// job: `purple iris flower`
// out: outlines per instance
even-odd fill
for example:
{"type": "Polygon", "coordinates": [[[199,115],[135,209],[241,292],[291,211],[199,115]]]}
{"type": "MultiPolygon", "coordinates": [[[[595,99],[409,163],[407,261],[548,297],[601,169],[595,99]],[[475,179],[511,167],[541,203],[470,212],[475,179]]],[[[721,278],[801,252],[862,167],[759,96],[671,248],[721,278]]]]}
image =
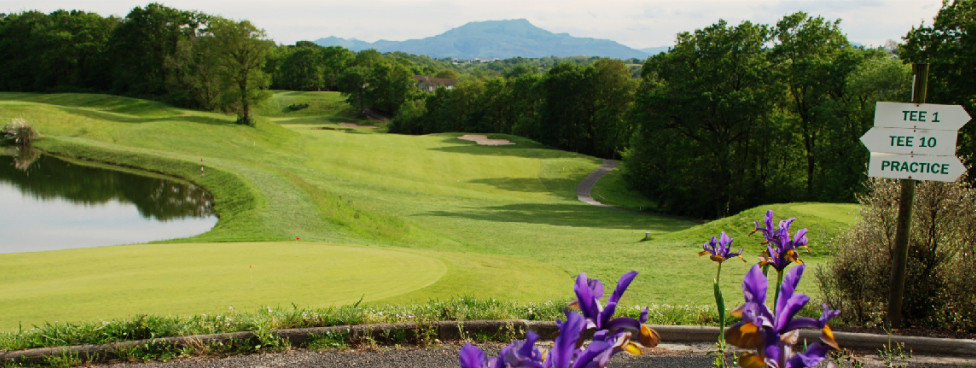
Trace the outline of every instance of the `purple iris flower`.
{"type": "Polygon", "coordinates": [[[630,331],[620,331],[613,333],[607,330],[598,330],[594,334],[591,342],[584,347],[578,347],[580,337],[586,329],[586,320],[582,315],[565,310],[567,320],[563,322],[557,321],[560,331],[559,335],[555,340],[544,368],[563,368],[606,367],[611,357],[620,352],[626,351],[635,355],[641,354],[641,349],[630,341],[631,335],[630,331]]]}
{"type": "Polygon", "coordinates": [[[773,228],[773,210],[768,210],[765,216],[763,224],[756,220],[754,232],[762,232],[765,239],[764,243],[767,247],[760,257],[760,264],[764,266],[769,265],[773,266],[778,272],[782,272],[791,262],[804,263],[799,258],[795,248],[803,248],[809,251],[808,244],[809,240],[806,236],[807,228],[801,229],[791,238],[789,231],[791,225],[796,219],[792,218],[781,220],[777,228],[773,228]]]}
{"type": "Polygon", "coordinates": [[[744,249],[740,248],[738,252],[730,252],[733,239],[731,238],[723,231],[720,236],[720,238],[712,237],[711,241],[703,243],[703,251],[699,253],[699,257],[707,254],[711,254],[710,259],[716,262],[721,263],[730,258],[734,257],[738,257],[744,261],[746,260],[741,255],[744,249]]]}
{"type": "Polygon", "coordinates": [[[644,308],[640,315],[639,319],[624,317],[613,318],[619,301],[626,289],[637,275],[637,271],[632,271],[622,275],[612,294],[608,297],[606,307],[602,306],[599,300],[603,297],[604,289],[602,282],[596,279],[588,279],[585,273],[581,273],[578,277],[574,289],[578,299],[569,305],[578,308],[581,312],[586,322],[586,329],[607,330],[614,333],[624,330],[638,333],[640,343],[647,347],[656,346],[660,339],[656,332],[643,324],[647,319],[648,309],[644,308]]]}
{"type": "Polygon", "coordinates": [[[795,291],[806,265],[793,268],[785,275],[775,306],[775,311],[770,311],[765,304],[768,281],[762,273],[759,265],[754,265],[744,278],[743,285],[745,304],[735,309],[732,314],[742,317],[742,321],[728,329],[725,333],[726,341],[741,348],[755,349],[756,353],[745,353],[740,356],[739,362],[742,367],[765,367],[786,368],[813,367],[824,359],[830,347],[839,348],[826,322],[839,314],[839,310],[830,310],[825,306],[820,319],[795,316],[809,301],[809,297],[795,291]],[[792,349],[798,341],[800,328],[817,328],[821,330],[821,343],[811,343],[805,352],[794,355],[792,349]]]}
{"type": "Polygon", "coordinates": [[[486,368],[489,366],[483,350],[469,343],[462,347],[459,353],[460,366],[463,368],[486,368]]]}
{"type": "Polygon", "coordinates": [[[471,344],[466,344],[461,350],[459,354],[459,360],[462,368],[501,368],[508,367],[531,368],[543,368],[543,364],[545,357],[543,353],[537,348],[534,345],[539,336],[531,331],[527,335],[526,340],[517,340],[502,349],[497,358],[486,359],[483,351],[471,344]]]}
{"type": "Polygon", "coordinates": [[[547,368],[560,367],[558,368],[570,367],[573,360],[579,352],[577,349],[577,344],[582,333],[586,329],[584,318],[579,314],[568,311],[564,311],[567,318],[566,322],[556,321],[560,332],[556,338],[545,366],[547,368]]]}
{"type": "Polygon", "coordinates": [[[533,332],[529,332],[526,339],[513,342],[501,350],[497,358],[486,358],[482,350],[470,344],[464,345],[459,354],[459,361],[462,368],[495,368],[518,367],[541,368],[579,368],[606,367],[611,357],[618,352],[626,351],[635,355],[641,354],[642,350],[638,344],[647,347],[655,347],[660,341],[660,335],[648,326],[643,324],[647,319],[647,308],[644,309],[638,319],[623,317],[613,318],[617,305],[623,293],[636,276],[638,272],[630,272],[621,277],[616,288],[607,301],[607,306],[603,307],[599,300],[604,294],[603,284],[599,280],[586,278],[585,274],[580,274],[575,285],[578,300],[570,304],[579,307],[583,314],[565,310],[566,321],[555,321],[560,331],[548,356],[533,346],[539,336],[533,332]],[[595,330],[592,341],[583,348],[581,339],[582,333],[591,329],[595,330]],[[638,342],[631,341],[636,335],[638,342]]]}

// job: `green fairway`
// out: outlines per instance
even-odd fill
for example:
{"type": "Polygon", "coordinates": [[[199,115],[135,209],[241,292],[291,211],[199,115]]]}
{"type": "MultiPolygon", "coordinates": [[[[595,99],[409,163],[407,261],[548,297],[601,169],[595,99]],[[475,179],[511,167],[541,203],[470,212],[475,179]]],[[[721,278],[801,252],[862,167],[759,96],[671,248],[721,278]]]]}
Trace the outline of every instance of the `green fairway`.
{"type": "MultiPolygon", "coordinates": [[[[0,122],[22,117],[43,134],[36,145],[50,152],[159,172],[201,184],[213,192],[220,221],[211,233],[153,244],[0,256],[0,329],[59,320],[91,320],[140,314],[191,314],[270,305],[330,306],[354,303],[362,297],[367,303],[409,303],[463,296],[534,302],[572,298],[572,280],[580,271],[610,283],[626,271],[641,271],[623,302],[630,304],[710,304],[714,264],[697,253],[704,241],[724,230],[736,237],[736,246],[746,246],[749,262],[754,262],[761,239],[745,236],[768,207],[757,208],[732,217],[704,224],[670,217],[638,215],[589,206],[576,200],[575,186],[602,161],[596,158],[551,149],[520,137],[507,137],[516,145],[488,147],[457,139],[458,134],[411,136],[384,134],[382,129],[345,128],[339,122],[368,124],[345,115],[340,97],[332,92],[279,92],[262,108],[256,127],[234,125],[232,116],[178,109],[153,102],[103,95],[61,94],[47,95],[0,93],[0,122]],[[287,106],[303,104],[310,106],[292,112],[287,106]],[[248,277],[254,265],[254,290],[248,277]],[[649,230],[653,240],[641,241],[649,230]],[[200,176],[201,159],[207,171],[200,176]]],[[[843,230],[854,219],[855,205],[788,204],[772,206],[778,217],[797,216],[796,228],[809,227],[813,253],[801,257],[814,264],[823,262],[822,242],[843,230]]],[[[649,203],[612,178],[596,187],[614,202],[649,203]]],[[[723,282],[730,305],[740,300],[731,296],[748,266],[727,265],[723,282]]],[[[806,277],[803,291],[815,294],[813,277],[806,277]]]]}
{"type": "Polygon", "coordinates": [[[0,288],[0,309],[5,311],[0,328],[14,328],[20,322],[35,322],[45,320],[73,320],[79,316],[107,320],[142,313],[164,315],[226,310],[231,307],[252,310],[265,305],[289,305],[328,306],[354,303],[361,298],[367,301],[390,297],[426,287],[437,281],[448,270],[444,263],[434,258],[387,248],[338,246],[303,242],[272,243],[160,244],[93,248],[54,252],[13,254],[0,258],[0,265],[5,276],[0,288]]]}

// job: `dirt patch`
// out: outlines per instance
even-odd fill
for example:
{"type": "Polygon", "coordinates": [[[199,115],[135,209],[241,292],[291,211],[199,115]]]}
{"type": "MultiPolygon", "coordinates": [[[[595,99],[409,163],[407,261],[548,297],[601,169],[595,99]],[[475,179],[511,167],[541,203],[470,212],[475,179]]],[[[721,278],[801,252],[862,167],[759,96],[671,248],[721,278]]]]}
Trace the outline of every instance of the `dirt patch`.
{"type": "Polygon", "coordinates": [[[513,145],[516,144],[506,139],[490,139],[485,135],[469,135],[471,134],[458,137],[458,139],[470,141],[474,142],[480,145],[496,146],[501,145],[513,145]]]}
{"type": "Polygon", "coordinates": [[[369,125],[361,125],[353,123],[348,123],[345,122],[337,124],[344,127],[354,128],[373,129],[377,129],[378,127],[379,126],[369,125]]]}

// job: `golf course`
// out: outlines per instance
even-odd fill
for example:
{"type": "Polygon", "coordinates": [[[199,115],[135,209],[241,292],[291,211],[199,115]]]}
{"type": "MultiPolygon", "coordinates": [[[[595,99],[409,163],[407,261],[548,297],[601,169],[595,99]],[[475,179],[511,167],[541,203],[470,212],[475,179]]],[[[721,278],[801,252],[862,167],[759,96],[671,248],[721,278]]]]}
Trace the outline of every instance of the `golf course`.
{"type": "MultiPolygon", "coordinates": [[[[644,213],[623,212],[592,206],[576,200],[576,185],[603,162],[600,158],[557,150],[517,136],[489,135],[515,144],[490,146],[459,139],[461,132],[411,136],[386,133],[383,122],[360,120],[348,114],[349,106],[337,92],[278,92],[256,109],[256,126],[238,125],[232,115],[180,109],[157,102],[109,95],[0,93],[0,124],[21,118],[41,133],[34,146],[50,155],[177,178],[203,186],[213,194],[219,221],[209,233],[150,243],[0,255],[0,332],[50,323],[108,321],[141,315],[186,316],[279,307],[321,308],[352,305],[409,305],[465,297],[527,303],[564,303],[573,297],[572,282],[581,271],[610,284],[630,269],[641,272],[622,301],[626,305],[711,305],[715,263],[698,256],[702,243],[724,231],[734,238],[733,248],[744,247],[744,260],[725,263],[722,285],[730,307],[741,303],[741,279],[763,247],[761,235],[747,236],[768,209],[775,210],[776,220],[797,217],[794,228],[809,228],[810,251],[799,256],[812,266],[800,287],[806,294],[818,294],[813,268],[831,259],[824,245],[855,222],[858,205],[819,203],[769,204],[710,222],[644,213]],[[308,105],[295,111],[288,106],[308,105]]],[[[593,195],[602,202],[635,211],[654,205],[624,186],[617,168],[596,184],[593,195]]]]}

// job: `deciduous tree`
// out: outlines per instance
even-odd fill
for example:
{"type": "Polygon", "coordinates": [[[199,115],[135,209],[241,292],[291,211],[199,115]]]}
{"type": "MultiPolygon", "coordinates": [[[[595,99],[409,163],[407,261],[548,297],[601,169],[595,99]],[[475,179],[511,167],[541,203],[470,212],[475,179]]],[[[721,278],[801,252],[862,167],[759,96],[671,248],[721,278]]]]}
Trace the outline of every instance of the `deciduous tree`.
{"type": "MultiPolygon", "coordinates": [[[[904,36],[905,43],[899,49],[899,56],[908,63],[930,63],[928,94],[929,103],[962,104],[971,115],[976,115],[976,49],[976,0],[945,0],[941,9],[930,26],[922,25],[914,28],[904,36]]],[[[976,181],[976,123],[970,122],[960,130],[958,155],[966,158],[969,169],[969,181],[976,181]]]]}
{"type": "Polygon", "coordinates": [[[788,155],[794,150],[781,127],[774,123],[776,88],[770,72],[771,65],[764,46],[770,39],[770,30],[765,26],[744,22],[737,26],[730,26],[723,20],[706,28],[678,35],[676,44],[670,52],[652,57],[644,64],[642,79],[631,118],[639,127],[625,157],[625,175],[632,185],[659,203],[664,210],[674,213],[710,218],[730,214],[759,203],[784,199],[784,193],[790,194],[788,155]]]}
{"type": "Polygon", "coordinates": [[[815,187],[817,175],[830,175],[822,170],[830,165],[822,163],[825,151],[837,151],[827,147],[830,143],[826,136],[832,124],[838,117],[836,104],[843,98],[845,76],[855,65],[849,64],[853,59],[841,59],[842,52],[851,46],[839,28],[839,20],[831,22],[819,17],[812,17],[803,12],[798,12],[780,19],[773,31],[775,45],[772,50],[772,56],[780,79],[786,84],[788,93],[787,107],[794,115],[799,127],[796,131],[803,144],[806,164],[806,197],[814,200],[821,191],[815,187]]]}
{"type": "Polygon", "coordinates": [[[257,28],[248,21],[234,21],[221,18],[213,18],[206,28],[207,35],[203,47],[212,47],[217,61],[218,74],[226,87],[221,96],[222,106],[238,113],[238,122],[244,124],[253,124],[250,115],[250,106],[270,96],[270,92],[266,89],[270,84],[270,76],[263,71],[269,52],[274,45],[272,41],[266,39],[264,31],[257,28]]]}

